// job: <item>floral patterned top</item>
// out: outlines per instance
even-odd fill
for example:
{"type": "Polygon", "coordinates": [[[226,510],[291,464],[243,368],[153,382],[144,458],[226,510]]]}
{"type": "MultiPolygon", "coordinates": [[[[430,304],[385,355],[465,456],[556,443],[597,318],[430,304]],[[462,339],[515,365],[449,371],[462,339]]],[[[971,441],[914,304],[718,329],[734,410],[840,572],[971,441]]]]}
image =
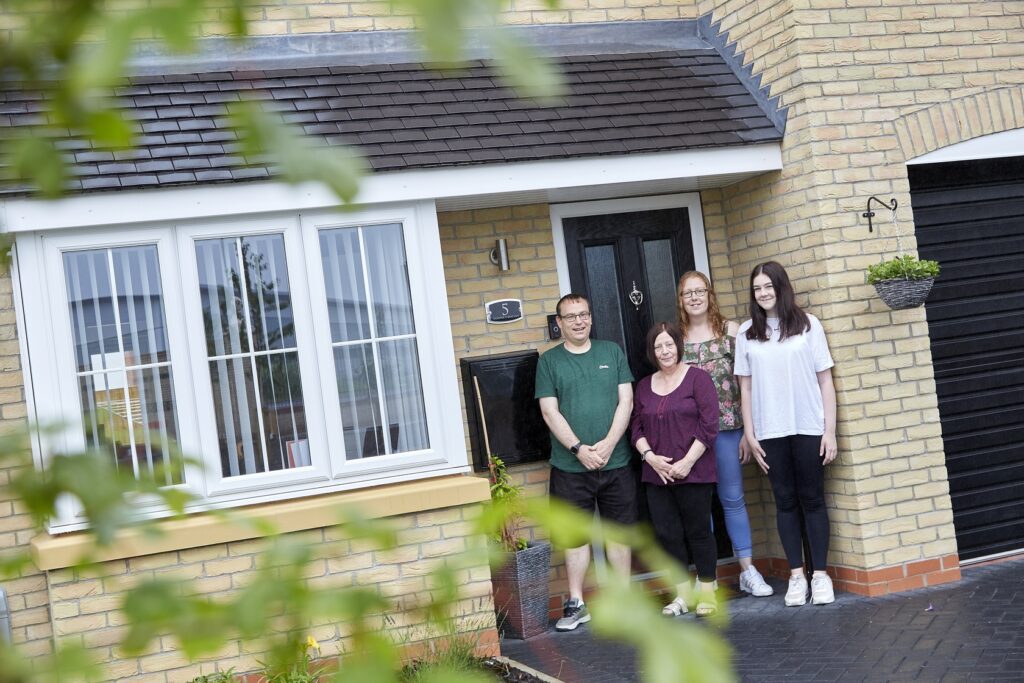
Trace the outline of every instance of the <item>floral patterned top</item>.
{"type": "Polygon", "coordinates": [[[710,375],[717,391],[720,408],[719,428],[721,431],[739,429],[743,427],[740,397],[739,384],[734,375],[735,339],[726,335],[720,338],[697,343],[684,342],[683,347],[682,361],[700,368],[710,375]]]}

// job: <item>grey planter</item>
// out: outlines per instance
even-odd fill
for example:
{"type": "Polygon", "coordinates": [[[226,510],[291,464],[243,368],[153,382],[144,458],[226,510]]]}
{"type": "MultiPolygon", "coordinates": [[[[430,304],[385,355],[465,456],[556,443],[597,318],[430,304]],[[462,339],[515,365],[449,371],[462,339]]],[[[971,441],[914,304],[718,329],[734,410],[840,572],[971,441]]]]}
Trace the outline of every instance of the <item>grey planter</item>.
{"type": "Polygon", "coordinates": [[[879,281],[874,284],[876,291],[881,299],[892,310],[902,310],[923,305],[934,283],[934,277],[916,280],[896,279],[879,281]]]}
{"type": "Polygon", "coordinates": [[[549,579],[551,549],[549,543],[538,543],[518,552],[504,554],[505,561],[492,567],[492,582],[495,608],[498,619],[498,631],[506,638],[525,639],[546,632],[548,628],[549,579]]]}

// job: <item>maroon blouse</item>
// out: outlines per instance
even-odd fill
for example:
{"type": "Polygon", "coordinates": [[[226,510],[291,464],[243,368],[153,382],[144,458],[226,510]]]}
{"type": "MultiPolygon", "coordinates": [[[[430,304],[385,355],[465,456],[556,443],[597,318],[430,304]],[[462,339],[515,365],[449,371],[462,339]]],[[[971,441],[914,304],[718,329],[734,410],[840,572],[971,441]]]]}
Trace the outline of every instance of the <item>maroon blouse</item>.
{"type": "MultiPolygon", "coordinates": [[[[684,458],[695,438],[705,444],[706,449],[686,478],[672,484],[697,483],[713,483],[718,481],[714,445],[718,433],[719,417],[718,395],[710,376],[702,369],[690,367],[679,386],[666,396],[660,396],[651,390],[651,376],[643,378],[636,387],[631,425],[631,438],[634,445],[643,436],[655,454],[669,457],[674,462],[684,458]]],[[[641,481],[655,485],[663,485],[661,479],[649,464],[643,463],[641,481]]]]}

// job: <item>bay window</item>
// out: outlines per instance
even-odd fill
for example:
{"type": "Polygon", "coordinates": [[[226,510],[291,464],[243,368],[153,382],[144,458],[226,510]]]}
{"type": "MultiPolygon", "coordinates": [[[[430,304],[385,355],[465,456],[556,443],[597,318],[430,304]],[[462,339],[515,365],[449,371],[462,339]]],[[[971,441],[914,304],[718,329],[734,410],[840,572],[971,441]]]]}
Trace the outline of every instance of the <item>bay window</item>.
{"type": "MultiPolygon", "coordinates": [[[[68,427],[56,442],[37,444],[43,466],[52,452],[97,448],[137,476],[159,475],[163,484],[183,487],[198,496],[197,508],[232,506],[467,470],[436,218],[431,205],[348,213],[320,212],[184,224],[18,235],[16,253],[21,318],[30,357],[30,406],[40,423],[60,421],[68,427]],[[168,466],[174,446],[201,462],[201,466],[168,466]]],[[[83,525],[73,501],[67,501],[52,529],[71,530],[83,525]]]]}

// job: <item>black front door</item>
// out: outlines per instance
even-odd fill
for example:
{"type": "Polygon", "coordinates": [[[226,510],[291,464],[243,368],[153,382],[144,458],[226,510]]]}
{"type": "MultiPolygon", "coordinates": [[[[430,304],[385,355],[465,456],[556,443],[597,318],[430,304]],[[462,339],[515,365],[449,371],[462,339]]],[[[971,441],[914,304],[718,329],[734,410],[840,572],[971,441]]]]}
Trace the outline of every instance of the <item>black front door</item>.
{"type": "Polygon", "coordinates": [[[646,359],[644,341],[648,329],[655,321],[676,321],[676,285],[681,274],[695,267],[687,208],[670,209],[563,218],[563,231],[572,290],[589,297],[593,314],[593,337],[617,342],[624,350],[636,380],[653,372],[646,359]]]}

